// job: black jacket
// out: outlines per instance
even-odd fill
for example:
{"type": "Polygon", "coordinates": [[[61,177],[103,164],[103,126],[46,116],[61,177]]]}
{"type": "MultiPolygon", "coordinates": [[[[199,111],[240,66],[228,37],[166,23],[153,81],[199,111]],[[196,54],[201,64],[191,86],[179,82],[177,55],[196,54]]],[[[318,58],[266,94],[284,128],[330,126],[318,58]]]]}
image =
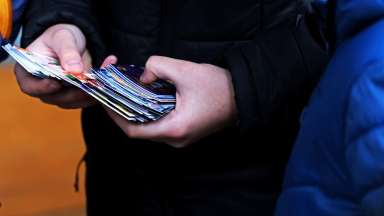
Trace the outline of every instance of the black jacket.
{"type": "Polygon", "coordinates": [[[210,136],[184,149],[174,149],[164,144],[128,139],[110,119],[99,105],[83,110],[82,120],[87,149],[87,177],[88,213],[98,215],[129,215],[238,215],[271,215],[281,185],[284,167],[299,126],[299,116],[320,76],[325,64],[325,54],[309,32],[304,16],[304,9],[299,0],[240,0],[234,1],[212,0],[116,0],[102,1],[80,0],[31,0],[25,18],[23,45],[30,43],[48,27],[57,23],[72,23],[80,27],[85,34],[96,67],[107,54],[116,54],[121,63],[143,65],[149,56],[156,54],[198,62],[215,64],[229,69],[232,74],[239,114],[238,124],[210,136]]]}

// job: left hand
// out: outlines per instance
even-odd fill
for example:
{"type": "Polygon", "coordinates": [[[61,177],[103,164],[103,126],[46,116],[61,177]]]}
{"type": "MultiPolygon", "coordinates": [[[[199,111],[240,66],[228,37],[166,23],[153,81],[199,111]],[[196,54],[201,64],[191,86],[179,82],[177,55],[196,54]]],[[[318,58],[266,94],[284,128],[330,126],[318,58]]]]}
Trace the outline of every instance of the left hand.
{"type": "Polygon", "coordinates": [[[233,88],[229,71],[213,65],[205,64],[201,64],[159,56],[153,56],[147,61],[144,73],[141,78],[142,82],[146,83],[150,83],[158,79],[166,80],[172,83],[176,86],[176,108],[171,112],[158,121],[152,122],[145,124],[136,124],[129,122],[111,110],[107,109],[108,113],[117,124],[129,137],[133,138],[146,139],[158,142],[164,142],[176,148],[182,148],[227,126],[235,121],[236,117],[236,108],[233,88]]]}
{"type": "MultiPolygon", "coordinates": [[[[58,59],[63,69],[69,71],[76,73],[81,73],[88,70],[91,66],[91,62],[92,60],[86,48],[86,38],[79,28],[73,25],[67,24],[58,24],[50,27],[26,48],[33,52],[48,56],[54,57],[58,59]]],[[[17,81],[22,92],[26,94],[39,99],[45,103],[68,109],[82,108],[94,105],[97,101],[76,87],[66,87],[63,83],[53,79],[43,79],[37,78],[24,70],[18,63],[15,68],[15,73],[17,81]]],[[[110,57],[105,60],[108,61],[110,57]]]]}

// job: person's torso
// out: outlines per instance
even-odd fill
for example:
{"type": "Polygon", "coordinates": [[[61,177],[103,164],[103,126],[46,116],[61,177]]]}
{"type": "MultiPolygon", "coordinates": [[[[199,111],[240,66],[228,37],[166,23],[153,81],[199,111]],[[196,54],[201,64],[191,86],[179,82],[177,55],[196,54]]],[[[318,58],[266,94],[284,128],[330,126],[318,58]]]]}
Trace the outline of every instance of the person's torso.
{"type": "MultiPolygon", "coordinates": [[[[116,54],[120,64],[130,64],[143,65],[148,57],[155,54],[168,56],[192,61],[216,64],[226,50],[240,44],[249,43],[258,38],[259,32],[287,23],[295,25],[296,20],[303,10],[300,1],[284,0],[260,0],[214,1],[191,0],[187,1],[165,0],[143,0],[137,1],[119,0],[95,2],[95,9],[108,54],[116,54]]],[[[83,114],[83,128],[89,154],[108,160],[116,160],[122,166],[134,166],[136,170],[147,174],[162,173],[158,175],[168,178],[173,175],[186,176],[192,176],[210,174],[215,175],[233,171],[247,173],[249,180],[244,179],[244,175],[238,175],[238,181],[254,181],[254,186],[262,190],[278,192],[280,188],[284,167],[297,132],[298,122],[292,122],[276,123],[276,127],[255,131],[247,136],[240,136],[238,129],[234,126],[209,136],[184,149],[174,149],[164,144],[128,138],[110,119],[101,107],[97,106],[85,110],[83,114]]],[[[311,37],[305,33],[304,37],[311,37]]],[[[225,182],[225,178],[220,179],[225,182]]]]}
{"type": "Polygon", "coordinates": [[[138,1],[128,0],[111,0],[109,1],[98,1],[94,9],[99,19],[108,52],[116,54],[123,63],[144,65],[147,58],[152,55],[163,55],[197,62],[214,63],[225,50],[237,43],[243,43],[254,39],[262,29],[267,29],[280,23],[285,22],[290,18],[296,17],[298,12],[303,10],[302,4],[295,0],[247,0],[227,1],[213,0],[209,1],[197,0],[178,1],[174,0],[142,0],[138,1]]]}

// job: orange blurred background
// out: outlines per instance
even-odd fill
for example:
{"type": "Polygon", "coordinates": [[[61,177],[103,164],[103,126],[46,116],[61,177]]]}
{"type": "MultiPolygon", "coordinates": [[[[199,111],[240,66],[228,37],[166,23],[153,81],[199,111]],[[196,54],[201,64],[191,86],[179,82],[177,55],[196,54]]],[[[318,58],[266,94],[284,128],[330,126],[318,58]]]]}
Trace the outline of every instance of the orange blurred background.
{"type": "Polygon", "coordinates": [[[37,100],[22,94],[17,85],[13,73],[13,63],[0,64],[0,183],[0,216],[84,216],[84,198],[83,175],[84,167],[82,167],[80,182],[81,188],[79,193],[75,193],[73,186],[76,166],[84,151],[80,122],[80,110],[64,110],[44,104],[37,100]]]}

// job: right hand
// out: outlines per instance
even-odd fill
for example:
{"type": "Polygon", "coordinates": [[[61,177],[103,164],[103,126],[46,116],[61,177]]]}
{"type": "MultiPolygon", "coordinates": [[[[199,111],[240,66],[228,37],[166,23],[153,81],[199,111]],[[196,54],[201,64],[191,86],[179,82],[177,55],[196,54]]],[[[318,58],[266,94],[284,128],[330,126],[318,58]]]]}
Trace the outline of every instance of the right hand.
{"type": "MultiPolygon", "coordinates": [[[[58,58],[63,69],[67,71],[76,72],[80,73],[91,68],[91,58],[86,48],[86,41],[85,37],[79,28],[73,25],[65,24],[58,24],[49,28],[39,37],[26,48],[29,50],[40,54],[58,58]]],[[[21,90],[28,95],[38,98],[45,103],[55,105],[66,109],[83,108],[95,104],[95,100],[79,89],[75,87],[67,87],[62,85],[59,81],[52,79],[43,79],[37,78],[25,71],[20,65],[16,65],[15,70],[16,78],[21,90]]]]}

